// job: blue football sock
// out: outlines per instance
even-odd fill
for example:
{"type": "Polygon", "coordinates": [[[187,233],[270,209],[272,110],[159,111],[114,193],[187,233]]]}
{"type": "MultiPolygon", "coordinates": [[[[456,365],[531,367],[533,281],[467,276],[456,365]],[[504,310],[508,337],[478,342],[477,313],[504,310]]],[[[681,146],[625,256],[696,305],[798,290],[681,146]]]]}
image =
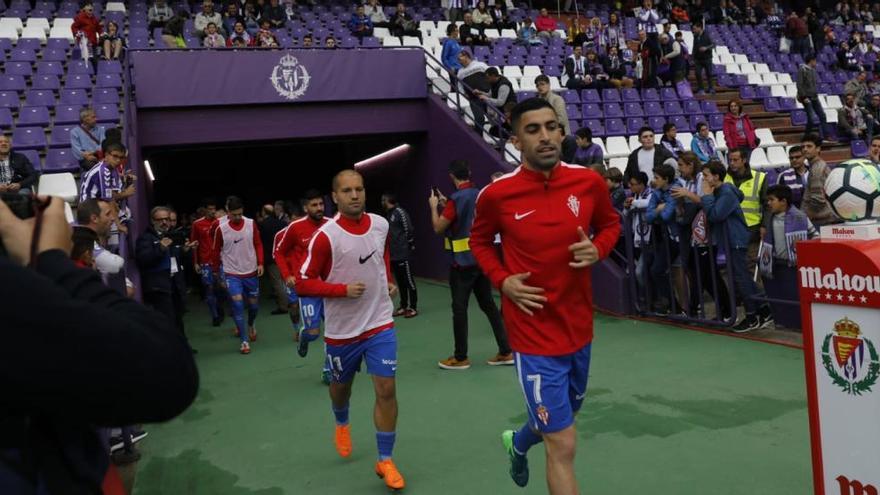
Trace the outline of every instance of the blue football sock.
{"type": "Polygon", "coordinates": [[[515,431],[513,442],[514,449],[518,454],[525,455],[531,447],[543,441],[543,437],[532,430],[527,423],[516,432],[515,431]]]}
{"type": "Polygon", "coordinates": [[[376,437],[378,452],[380,461],[391,458],[396,436],[396,432],[377,432],[376,437]]]}
{"type": "Polygon", "coordinates": [[[219,315],[217,303],[217,299],[212,287],[206,287],[206,302],[209,308],[212,319],[215,319],[219,317],[219,315]]]}
{"type": "Polygon", "coordinates": [[[248,309],[248,325],[253,326],[257,316],[259,307],[257,304],[249,304],[248,309]]]}
{"type": "Polygon", "coordinates": [[[308,342],[312,342],[316,340],[320,337],[320,333],[319,331],[315,333],[310,333],[310,330],[307,330],[303,332],[303,337],[305,337],[308,342]]]}
{"type": "Polygon", "coordinates": [[[349,406],[347,405],[342,408],[336,408],[335,406],[331,406],[334,414],[337,425],[345,425],[349,423],[349,406]]]}
{"type": "Polygon", "coordinates": [[[231,300],[232,312],[232,316],[240,335],[241,341],[243,342],[247,342],[247,331],[244,320],[244,302],[240,300],[231,300]]]}

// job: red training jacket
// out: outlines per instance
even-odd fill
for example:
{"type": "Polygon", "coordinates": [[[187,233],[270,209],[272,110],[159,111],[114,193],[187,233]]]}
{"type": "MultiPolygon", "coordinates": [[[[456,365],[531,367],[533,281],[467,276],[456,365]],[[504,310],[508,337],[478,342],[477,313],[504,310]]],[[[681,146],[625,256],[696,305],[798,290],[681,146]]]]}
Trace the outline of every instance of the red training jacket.
{"type": "Polygon", "coordinates": [[[500,288],[507,276],[528,272],[532,274],[524,284],[543,288],[548,299],[543,308],[528,316],[506,297],[502,295],[502,312],[512,349],[527,354],[555,356],[573,353],[591,342],[593,337],[593,319],[590,268],[572,269],[568,264],[574,260],[568,246],[580,240],[577,229],[580,225],[588,235],[592,227],[594,243],[601,258],[607,257],[620,236],[620,220],[611,203],[609,190],[603,178],[591,169],[561,163],[551,170],[549,180],[541,173],[528,170],[522,166],[483,189],[476,203],[476,217],[471,231],[470,248],[478,263],[494,285],[500,288]],[[492,242],[499,232],[501,236],[502,258],[492,242]]]}
{"type": "Polygon", "coordinates": [[[209,219],[205,216],[193,222],[191,232],[190,241],[199,241],[197,249],[193,251],[193,261],[195,265],[208,264],[213,264],[213,230],[218,222],[216,219],[209,219]]]}
{"type": "Polygon", "coordinates": [[[321,222],[317,223],[305,216],[290,223],[273,251],[273,255],[283,279],[293,276],[299,279],[301,266],[306,257],[310,240],[321,226],[327,222],[328,218],[323,218],[321,222]]]}

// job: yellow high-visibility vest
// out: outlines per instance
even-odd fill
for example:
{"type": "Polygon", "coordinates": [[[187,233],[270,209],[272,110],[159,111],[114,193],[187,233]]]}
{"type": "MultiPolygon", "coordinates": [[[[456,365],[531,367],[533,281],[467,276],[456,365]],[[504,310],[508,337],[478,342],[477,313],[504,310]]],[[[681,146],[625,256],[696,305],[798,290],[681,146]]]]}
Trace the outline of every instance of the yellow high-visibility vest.
{"type": "MultiPolygon", "coordinates": [[[[759,225],[761,221],[762,211],[762,205],[760,199],[760,192],[766,178],[766,174],[762,172],[752,170],[752,178],[745,181],[741,182],[738,188],[745,195],[740,204],[748,227],[753,227],[759,225]]],[[[725,182],[735,185],[733,178],[729,173],[725,178],[725,182]]]]}

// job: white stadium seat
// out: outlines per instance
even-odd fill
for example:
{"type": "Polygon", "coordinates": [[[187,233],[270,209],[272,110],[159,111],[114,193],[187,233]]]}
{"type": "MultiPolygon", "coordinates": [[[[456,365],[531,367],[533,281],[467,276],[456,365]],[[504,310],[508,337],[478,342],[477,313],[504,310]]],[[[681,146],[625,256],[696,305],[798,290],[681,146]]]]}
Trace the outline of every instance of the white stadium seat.
{"type": "Polygon", "coordinates": [[[770,163],[765,152],[762,148],[757,148],[752,150],[749,160],[750,168],[761,170],[759,169],[770,168],[770,163]]]}
{"type": "Polygon", "coordinates": [[[780,73],[778,74],[777,75],[777,80],[779,84],[783,84],[787,85],[793,83],[791,76],[787,73],[780,73]]]}
{"type": "Polygon", "coordinates": [[[732,55],[728,54],[719,54],[719,59],[720,63],[725,65],[730,64],[734,64],[734,58],[732,55]]]}
{"type": "Polygon", "coordinates": [[[515,31],[512,29],[502,29],[500,33],[500,37],[503,38],[516,39],[517,36],[515,31]]]}
{"type": "Polygon", "coordinates": [[[626,139],[621,136],[614,136],[606,138],[606,149],[608,158],[628,157],[631,151],[626,139]]]}
{"type": "Polygon", "coordinates": [[[519,80],[520,87],[520,91],[536,91],[537,89],[533,78],[523,78],[519,80]]]}
{"type": "Polygon", "coordinates": [[[23,29],[23,24],[20,18],[12,17],[7,17],[5,18],[0,18],[0,26],[4,26],[6,25],[14,27],[19,34],[23,29]]]}
{"type": "MultiPolygon", "coordinates": [[[[831,110],[835,110],[839,109],[843,107],[840,97],[837,95],[830,95],[825,98],[826,99],[826,103],[823,107],[831,110]]],[[[821,94],[820,97],[821,100],[821,94]]]]}
{"type": "Polygon", "coordinates": [[[43,29],[46,34],[48,34],[50,30],[50,25],[48,19],[44,18],[39,18],[35,17],[27,19],[26,27],[39,27],[43,29]]]}
{"type": "Polygon", "coordinates": [[[502,74],[506,77],[511,78],[516,78],[518,79],[523,77],[522,69],[518,66],[504,66],[502,70],[502,74]]]}
{"type": "Polygon", "coordinates": [[[384,38],[391,37],[391,34],[388,28],[379,27],[375,27],[373,31],[373,36],[379,38],[384,38]]]}
{"type": "Polygon", "coordinates": [[[483,32],[487,38],[491,40],[497,39],[501,37],[499,30],[495,29],[487,29],[483,32]]]}
{"type": "Polygon", "coordinates": [[[70,26],[65,27],[63,26],[53,26],[50,31],[49,38],[63,39],[67,39],[73,41],[74,37],[72,32],[70,26]]]}
{"type": "Polygon", "coordinates": [[[403,36],[402,46],[415,47],[420,47],[421,43],[418,37],[412,36],[403,36]]]}
{"type": "Polygon", "coordinates": [[[727,64],[725,65],[725,69],[728,74],[734,74],[738,75],[742,73],[740,67],[740,65],[735,63],[730,63],[732,64],[727,64]]]}
{"type": "Polygon", "coordinates": [[[715,137],[716,149],[721,152],[727,152],[728,150],[727,144],[722,130],[716,131],[715,137]]]}
{"type": "Polygon", "coordinates": [[[399,38],[395,37],[385,37],[387,38],[382,38],[382,43],[384,47],[400,47],[403,45],[402,44],[399,38]]]}
{"type": "Polygon", "coordinates": [[[771,146],[784,145],[787,143],[781,143],[776,141],[772,133],[771,129],[767,128],[760,128],[755,130],[756,137],[760,139],[762,148],[766,148],[771,146]]]}
{"type": "Polygon", "coordinates": [[[789,165],[789,160],[784,146],[773,146],[768,148],[767,149],[767,159],[771,166],[776,167],[783,167],[789,165]]]}
{"type": "Polygon", "coordinates": [[[532,65],[530,66],[523,66],[523,77],[529,77],[534,78],[542,74],[541,67],[532,65]]]}
{"type": "Polygon", "coordinates": [[[609,168],[616,168],[622,172],[625,172],[626,166],[627,166],[628,158],[613,158],[609,160],[609,168]]]}
{"type": "Polygon", "coordinates": [[[744,64],[749,63],[749,61],[746,55],[740,54],[733,54],[734,60],[735,63],[740,64],[744,64]]]}
{"type": "Polygon", "coordinates": [[[559,78],[555,76],[551,76],[550,78],[549,76],[550,84],[550,88],[553,92],[554,91],[565,89],[561,86],[559,78]]]}
{"type": "Polygon", "coordinates": [[[29,26],[24,28],[21,34],[21,38],[25,38],[38,39],[41,41],[45,41],[47,38],[47,33],[42,27],[38,26],[29,26]]]}
{"type": "Polygon", "coordinates": [[[630,135],[628,138],[628,144],[629,148],[631,151],[636,149],[640,147],[641,145],[639,138],[637,135],[630,135]]]}
{"type": "Polygon", "coordinates": [[[786,91],[784,86],[779,84],[773,84],[771,87],[771,96],[774,97],[786,97],[786,91]]]}
{"type": "Polygon", "coordinates": [[[513,163],[518,164],[521,159],[521,154],[512,143],[508,142],[505,146],[505,153],[504,160],[513,163]]]}
{"type": "Polygon", "coordinates": [[[691,150],[691,143],[693,139],[693,134],[688,132],[678,132],[677,137],[681,142],[685,150],[691,150]]]}
{"type": "Polygon", "coordinates": [[[0,24],[0,38],[4,39],[8,39],[13,41],[17,41],[19,36],[18,31],[15,26],[9,25],[4,25],[0,24]]]}
{"type": "Polygon", "coordinates": [[[65,201],[71,203],[75,201],[78,196],[78,189],[73,174],[69,173],[55,173],[53,174],[44,174],[40,176],[38,186],[38,194],[43,195],[56,196],[61,198],[65,201]]]}
{"type": "Polygon", "coordinates": [[[126,11],[125,4],[121,2],[108,2],[103,10],[106,12],[112,12],[112,11],[125,13],[126,11]]]}

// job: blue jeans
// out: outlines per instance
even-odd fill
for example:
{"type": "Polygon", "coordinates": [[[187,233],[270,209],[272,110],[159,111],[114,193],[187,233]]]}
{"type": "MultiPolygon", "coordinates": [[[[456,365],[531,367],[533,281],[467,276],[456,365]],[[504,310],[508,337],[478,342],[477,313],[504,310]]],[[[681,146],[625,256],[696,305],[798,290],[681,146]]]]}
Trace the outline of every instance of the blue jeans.
{"type": "Polygon", "coordinates": [[[804,108],[806,112],[807,122],[805,134],[809,134],[818,122],[818,134],[820,138],[824,140],[825,136],[824,126],[826,122],[826,116],[817,97],[809,98],[809,103],[804,103],[804,108]]]}
{"type": "Polygon", "coordinates": [[[730,253],[727,253],[729,270],[732,270],[737,293],[741,298],[747,315],[753,315],[757,313],[758,304],[753,297],[759,295],[759,290],[747,268],[747,248],[732,248],[730,253]]]}

